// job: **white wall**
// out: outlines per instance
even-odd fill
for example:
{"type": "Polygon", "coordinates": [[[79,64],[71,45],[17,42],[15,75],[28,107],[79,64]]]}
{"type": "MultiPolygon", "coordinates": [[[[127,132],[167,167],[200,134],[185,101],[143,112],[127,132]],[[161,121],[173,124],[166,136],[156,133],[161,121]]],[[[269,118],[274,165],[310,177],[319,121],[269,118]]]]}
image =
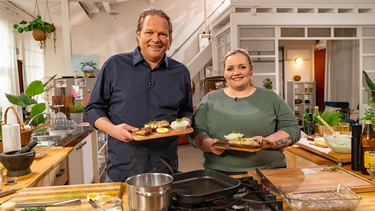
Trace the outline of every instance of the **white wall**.
{"type": "MultiPolygon", "coordinates": [[[[187,49],[178,49],[181,45],[205,20],[204,5],[204,1],[200,0],[179,0],[177,5],[169,0],[158,0],[153,4],[149,4],[148,1],[126,1],[118,4],[114,9],[120,13],[117,19],[116,19],[104,12],[94,15],[90,21],[71,28],[71,36],[72,56],[95,55],[99,55],[99,67],[101,67],[105,60],[112,55],[115,54],[134,50],[137,45],[135,36],[136,26],[140,12],[144,9],[150,7],[157,7],[163,9],[171,18],[173,26],[173,42],[171,47],[167,54],[170,55],[178,50],[174,57],[172,57],[186,64],[198,53],[199,48],[197,39],[194,40],[192,46],[187,49]]],[[[63,55],[63,47],[61,33],[61,28],[58,28],[57,53],[53,53],[52,43],[49,39],[45,60],[45,74],[48,75],[58,74],[59,76],[68,75],[73,75],[74,71],[69,64],[64,64],[63,55]]],[[[207,14],[211,14],[220,2],[213,0],[207,0],[207,14]]]]}

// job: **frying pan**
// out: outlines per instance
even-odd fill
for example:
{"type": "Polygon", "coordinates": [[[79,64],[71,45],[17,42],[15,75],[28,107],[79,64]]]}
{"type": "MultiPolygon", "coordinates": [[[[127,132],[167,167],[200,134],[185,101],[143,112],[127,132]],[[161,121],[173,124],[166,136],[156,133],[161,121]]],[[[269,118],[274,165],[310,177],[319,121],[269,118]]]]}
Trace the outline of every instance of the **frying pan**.
{"type": "Polygon", "coordinates": [[[172,200],[176,201],[181,204],[199,204],[203,202],[207,202],[212,201],[216,199],[235,194],[238,190],[241,183],[239,180],[217,171],[209,170],[196,170],[183,173],[178,171],[168,159],[164,157],[160,157],[161,161],[169,168],[172,173],[173,178],[172,187],[172,200]]]}

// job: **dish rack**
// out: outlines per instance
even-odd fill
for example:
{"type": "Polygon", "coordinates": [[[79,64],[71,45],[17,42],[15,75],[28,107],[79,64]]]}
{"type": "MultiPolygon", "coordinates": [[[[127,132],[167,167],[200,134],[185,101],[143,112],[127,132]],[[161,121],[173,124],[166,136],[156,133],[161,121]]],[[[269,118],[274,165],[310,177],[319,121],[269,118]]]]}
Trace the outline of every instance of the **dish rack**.
{"type": "Polygon", "coordinates": [[[61,117],[57,118],[50,119],[50,123],[53,130],[76,130],[77,124],[77,122],[75,120],[67,118],[61,117]]]}

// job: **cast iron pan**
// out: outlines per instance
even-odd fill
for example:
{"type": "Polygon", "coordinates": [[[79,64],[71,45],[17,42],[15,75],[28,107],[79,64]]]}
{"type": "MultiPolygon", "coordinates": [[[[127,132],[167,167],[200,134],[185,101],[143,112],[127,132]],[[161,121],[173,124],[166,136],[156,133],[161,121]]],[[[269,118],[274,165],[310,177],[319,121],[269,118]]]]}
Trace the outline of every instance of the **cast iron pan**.
{"type": "Polygon", "coordinates": [[[198,204],[204,202],[212,201],[225,196],[229,196],[235,194],[238,190],[241,183],[238,179],[233,178],[223,173],[211,170],[197,170],[184,173],[179,172],[167,158],[161,157],[162,162],[171,170],[174,179],[172,185],[173,197],[172,199],[182,204],[198,204]]]}

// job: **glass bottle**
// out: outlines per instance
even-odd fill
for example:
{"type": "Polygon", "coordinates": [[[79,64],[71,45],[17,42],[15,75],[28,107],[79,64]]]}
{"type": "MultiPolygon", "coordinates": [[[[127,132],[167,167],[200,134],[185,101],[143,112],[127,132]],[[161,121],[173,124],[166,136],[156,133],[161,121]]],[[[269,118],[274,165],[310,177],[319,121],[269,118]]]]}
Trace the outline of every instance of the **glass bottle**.
{"type": "Polygon", "coordinates": [[[372,121],[370,120],[366,120],[364,128],[361,135],[361,147],[360,145],[361,153],[361,173],[364,174],[368,175],[369,174],[366,169],[369,168],[369,163],[375,162],[375,133],[372,125],[372,121]]]}
{"type": "Polygon", "coordinates": [[[309,115],[310,111],[309,107],[306,107],[305,112],[303,116],[303,129],[306,134],[307,134],[307,123],[309,119],[309,115]]]}

